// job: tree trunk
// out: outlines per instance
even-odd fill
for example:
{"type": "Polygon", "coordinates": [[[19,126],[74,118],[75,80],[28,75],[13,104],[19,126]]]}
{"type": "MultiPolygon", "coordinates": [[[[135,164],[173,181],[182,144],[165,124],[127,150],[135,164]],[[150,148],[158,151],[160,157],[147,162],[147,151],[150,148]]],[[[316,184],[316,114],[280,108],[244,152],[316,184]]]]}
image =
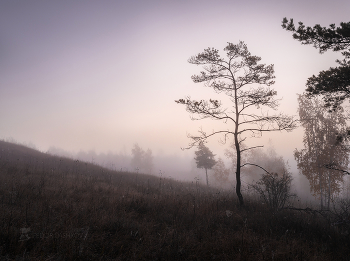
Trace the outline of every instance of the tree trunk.
{"type": "Polygon", "coordinates": [[[320,190],[320,194],[321,198],[320,196],[321,202],[321,209],[322,211],[324,207],[323,198],[323,191],[322,176],[319,170],[319,180],[320,190]]]}
{"type": "Polygon", "coordinates": [[[241,208],[244,204],[243,197],[241,193],[241,177],[240,173],[241,167],[241,155],[240,146],[238,138],[239,120],[239,115],[240,113],[238,107],[237,88],[235,80],[233,82],[234,86],[235,98],[235,115],[236,113],[235,126],[234,139],[237,157],[236,166],[236,193],[238,197],[241,208]]]}
{"type": "Polygon", "coordinates": [[[240,174],[241,166],[241,155],[240,148],[238,140],[238,135],[235,135],[235,144],[237,156],[236,167],[236,193],[238,197],[241,208],[244,204],[244,202],[243,197],[241,193],[241,178],[240,174]]]}
{"type": "Polygon", "coordinates": [[[206,174],[206,178],[207,186],[209,186],[208,179],[207,168],[205,168],[206,174]]]}
{"type": "Polygon", "coordinates": [[[328,171],[329,174],[328,179],[329,184],[328,185],[328,197],[327,210],[331,209],[330,208],[331,191],[331,171],[328,171]]]}

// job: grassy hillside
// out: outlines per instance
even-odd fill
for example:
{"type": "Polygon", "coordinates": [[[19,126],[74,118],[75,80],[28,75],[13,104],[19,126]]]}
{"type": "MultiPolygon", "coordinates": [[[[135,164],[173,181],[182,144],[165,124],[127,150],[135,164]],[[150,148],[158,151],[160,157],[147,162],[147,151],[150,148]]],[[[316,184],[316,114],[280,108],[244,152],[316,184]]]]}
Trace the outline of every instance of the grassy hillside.
{"type": "Polygon", "coordinates": [[[350,260],[350,240],[349,233],[334,226],[319,215],[298,211],[285,210],[274,213],[245,194],[246,208],[240,209],[234,193],[206,187],[195,183],[184,183],[173,180],[141,174],[111,171],[92,164],[49,155],[18,145],[0,141],[0,260],[7,260],[350,260]]]}

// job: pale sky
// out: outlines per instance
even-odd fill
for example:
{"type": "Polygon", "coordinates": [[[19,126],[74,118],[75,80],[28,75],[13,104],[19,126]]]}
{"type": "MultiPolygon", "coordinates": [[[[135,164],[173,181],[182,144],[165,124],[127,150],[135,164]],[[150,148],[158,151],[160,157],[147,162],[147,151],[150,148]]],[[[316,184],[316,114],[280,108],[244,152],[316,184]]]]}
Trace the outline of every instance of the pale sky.
{"type": "MultiPolygon", "coordinates": [[[[304,91],[307,78],[336,64],[335,60],[342,56],[331,52],[321,55],[311,46],[304,46],[292,38],[292,34],[281,28],[282,17],[293,18],[295,22],[302,21],[307,25],[313,26],[318,23],[324,26],[349,21],[350,3],[343,0],[321,1],[241,1],[231,0],[201,1],[197,0],[157,1],[31,1],[1,0],[0,8],[0,138],[11,137],[20,142],[32,143],[45,152],[51,145],[70,151],[89,150],[94,149],[98,152],[117,152],[126,147],[129,152],[136,141],[145,149],[150,148],[154,153],[179,154],[183,153],[180,148],[188,145],[187,133],[195,134],[200,126],[209,132],[220,127],[209,120],[192,122],[184,107],[173,101],[188,96],[198,99],[211,97],[212,90],[192,82],[191,75],[198,72],[199,68],[187,62],[188,58],[211,46],[222,51],[228,42],[236,43],[243,39],[252,54],[262,57],[262,62],[275,65],[276,84],[272,87],[278,92],[278,97],[282,98],[280,112],[297,115],[297,94],[304,91]]],[[[287,158],[292,158],[294,148],[302,148],[302,129],[289,133],[276,133],[252,140],[250,144],[263,145],[271,138],[278,153],[282,154],[287,158]]],[[[209,146],[219,156],[226,147],[219,144],[218,137],[210,139],[209,146]]]]}

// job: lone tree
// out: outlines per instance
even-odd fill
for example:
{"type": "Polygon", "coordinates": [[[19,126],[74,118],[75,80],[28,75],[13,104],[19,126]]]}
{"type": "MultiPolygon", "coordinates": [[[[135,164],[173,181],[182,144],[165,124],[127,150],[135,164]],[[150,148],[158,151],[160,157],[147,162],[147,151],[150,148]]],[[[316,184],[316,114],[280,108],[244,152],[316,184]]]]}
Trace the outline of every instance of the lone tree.
{"type": "Polygon", "coordinates": [[[345,59],[336,61],[341,66],[333,68],[331,66],[328,70],[320,72],[318,76],[314,75],[308,79],[306,84],[307,88],[306,90],[308,95],[313,96],[320,94],[324,96],[325,106],[332,110],[336,110],[345,99],[350,98],[350,22],[346,23],[340,23],[340,27],[335,27],[335,24],[331,24],[328,28],[322,27],[318,24],[313,27],[307,27],[300,21],[297,30],[292,19],[283,18],[282,27],[288,31],[293,32],[293,38],[299,41],[303,44],[311,44],[322,53],[326,52],[327,50],[340,51],[345,59]]]}
{"type": "Polygon", "coordinates": [[[241,149],[241,143],[249,136],[261,136],[263,132],[270,131],[278,131],[285,130],[289,131],[295,128],[295,121],[292,117],[281,114],[275,115],[271,115],[261,109],[265,107],[276,110],[278,106],[278,102],[275,98],[277,92],[268,87],[274,84],[274,70],[273,65],[259,64],[261,58],[253,55],[249,52],[245,43],[241,41],[237,44],[228,43],[224,50],[226,53],[226,59],[221,57],[218,50],[213,48],[209,48],[188,60],[190,64],[202,65],[204,70],[198,75],[193,75],[192,80],[196,83],[204,82],[206,87],[212,88],[218,93],[223,93],[228,96],[232,103],[231,107],[224,107],[221,101],[213,99],[196,101],[189,97],[177,100],[177,103],[185,105],[188,112],[196,116],[191,117],[194,120],[209,118],[221,121],[225,123],[229,122],[233,125],[225,125],[225,129],[218,130],[208,134],[201,129],[198,136],[189,135],[191,141],[188,148],[190,148],[217,134],[222,134],[224,144],[229,135],[233,135],[236,152],[236,193],[238,197],[240,205],[244,205],[243,197],[241,193],[241,152],[260,146],[241,149]]]}
{"type": "Polygon", "coordinates": [[[204,168],[206,172],[206,178],[207,186],[209,186],[207,170],[212,168],[216,163],[215,159],[214,158],[215,155],[210,151],[208,147],[205,146],[203,142],[200,142],[198,146],[198,151],[195,151],[195,155],[196,155],[194,159],[195,159],[197,166],[197,168],[204,168]]]}

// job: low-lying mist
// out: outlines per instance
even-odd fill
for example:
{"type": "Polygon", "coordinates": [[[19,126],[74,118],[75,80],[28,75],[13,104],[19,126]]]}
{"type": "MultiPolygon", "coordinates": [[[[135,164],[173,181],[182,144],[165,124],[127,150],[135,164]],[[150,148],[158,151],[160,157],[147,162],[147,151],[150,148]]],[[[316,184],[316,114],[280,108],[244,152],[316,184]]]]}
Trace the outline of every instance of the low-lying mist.
{"type": "MultiPolygon", "coordinates": [[[[152,167],[150,171],[146,171],[141,168],[135,167],[132,163],[133,157],[132,152],[125,149],[118,153],[113,152],[103,153],[97,153],[93,150],[87,151],[80,151],[76,153],[69,152],[61,148],[52,146],[48,149],[47,153],[54,155],[66,157],[81,161],[93,163],[112,170],[131,172],[147,173],[155,176],[183,181],[198,182],[205,184],[205,170],[197,168],[194,158],[194,149],[185,155],[168,155],[159,151],[155,156],[152,156],[152,167]]],[[[253,163],[258,165],[270,172],[282,173],[285,169],[293,175],[292,189],[298,196],[301,201],[316,205],[318,201],[310,192],[309,181],[302,175],[298,171],[295,166],[290,167],[287,161],[281,156],[277,155],[271,143],[266,149],[255,149],[245,157],[245,161],[253,163]]],[[[214,179],[213,170],[208,170],[209,181],[209,185],[223,188],[231,190],[235,189],[234,161],[229,153],[226,153],[227,157],[222,159],[227,169],[229,169],[229,182],[223,184],[214,179]]],[[[257,182],[265,171],[255,166],[245,166],[242,170],[242,180],[243,190],[247,189],[248,185],[257,182]]]]}
{"type": "MultiPolygon", "coordinates": [[[[92,163],[116,171],[145,173],[164,178],[170,178],[175,180],[206,184],[205,170],[197,168],[194,158],[196,149],[189,150],[181,155],[177,154],[167,154],[163,151],[158,151],[154,156],[151,152],[151,169],[147,171],[141,167],[135,167],[133,164],[133,157],[132,150],[128,151],[125,148],[118,153],[116,152],[98,153],[94,150],[74,152],[70,152],[62,148],[52,146],[45,152],[49,154],[69,158],[80,161],[92,163]]],[[[247,162],[253,163],[262,167],[269,172],[283,173],[284,168],[293,176],[292,187],[293,193],[297,194],[299,201],[305,204],[318,206],[320,203],[320,198],[311,194],[309,180],[303,175],[299,171],[293,159],[287,159],[277,154],[271,142],[266,147],[262,148],[254,149],[243,158],[247,162]]],[[[221,158],[229,172],[228,182],[218,182],[215,178],[213,169],[208,170],[209,185],[234,191],[235,187],[235,173],[234,156],[229,150],[225,150],[225,156],[221,158]]],[[[253,184],[259,180],[265,172],[257,166],[246,166],[242,168],[242,191],[246,190],[249,185],[253,184]]],[[[349,194],[350,184],[350,177],[346,175],[342,186],[342,190],[339,197],[347,197],[349,194]]],[[[38,150],[34,143],[23,143],[21,145],[38,150]]],[[[13,139],[6,139],[7,142],[21,144],[13,139]]],[[[220,156],[216,156],[216,160],[219,160],[220,156]]]]}

